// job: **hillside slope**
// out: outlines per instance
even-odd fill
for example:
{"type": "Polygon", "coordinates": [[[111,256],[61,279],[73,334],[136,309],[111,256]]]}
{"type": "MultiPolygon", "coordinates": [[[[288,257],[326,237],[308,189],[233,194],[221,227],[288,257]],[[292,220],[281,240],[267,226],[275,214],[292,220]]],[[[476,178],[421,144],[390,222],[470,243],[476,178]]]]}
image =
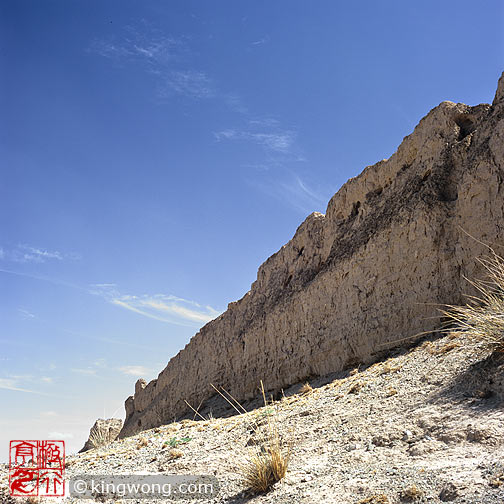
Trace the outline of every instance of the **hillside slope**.
{"type": "MultiPolygon", "coordinates": [[[[300,383],[285,391],[285,396],[271,405],[253,410],[246,414],[205,421],[186,420],[162,426],[85,453],[68,457],[67,478],[82,474],[209,474],[218,477],[221,492],[213,499],[205,502],[224,504],[264,503],[383,504],[452,502],[456,504],[501,504],[504,499],[504,363],[484,358],[468,348],[462,335],[452,335],[433,341],[427,341],[408,351],[398,351],[389,358],[365,368],[349,370],[312,381],[313,390],[305,394],[299,394],[300,383]],[[275,485],[268,494],[253,496],[245,492],[238,469],[239,462],[246,457],[255,438],[250,429],[251,418],[263,423],[269,415],[275,415],[282,435],[293,442],[291,463],[286,478],[275,485]],[[173,452],[168,444],[173,438],[186,441],[173,452]],[[406,496],[415,487],[418,495],[412,500],[406,496]]],[[[0,495],[6,495],[6,472],[0,475],[0,495]]],[[[120,498],[106,501],[119,504],[120,498]]],[[[134,502],[150,504],[147,500],[134,502]]],[[[60,503],[73,502],[68,498],[60,503]]]]}

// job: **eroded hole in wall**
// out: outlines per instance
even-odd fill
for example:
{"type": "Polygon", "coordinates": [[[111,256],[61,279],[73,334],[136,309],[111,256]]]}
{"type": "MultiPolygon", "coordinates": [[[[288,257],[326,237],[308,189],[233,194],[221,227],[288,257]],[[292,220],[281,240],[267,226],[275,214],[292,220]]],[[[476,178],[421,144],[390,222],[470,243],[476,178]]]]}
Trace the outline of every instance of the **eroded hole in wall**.
{"type": "Polygon", "coordinates": [[[357,216],[361,205],[360,201],[358,201],[353,204],[351,214],[350,212],[350,217],[352,218],[357,216]]]}
{"type": "Polygon", "coordinates": [[[453,180],[449,179],[445,183],[440,189],[440,200],[447,202],[456,201],[458,198],[458,191],[457,184],[453,180]]]}
{"type": "Polygon", "coordinates": [[[461,141],[475,130],[475,125],[473,120],[469,115],[461,114],[455,117],[455,121],[459,129],[458,141],[461,141]]]}
{"type": "Polygon", "coordinates": [[[371,191],[370,191],[366,194],[366,198],[369,199],[371,199],[378,196],[382,194],[383,190],[383,188],[381,187],[379,187],[375,189],[371,191]]]}

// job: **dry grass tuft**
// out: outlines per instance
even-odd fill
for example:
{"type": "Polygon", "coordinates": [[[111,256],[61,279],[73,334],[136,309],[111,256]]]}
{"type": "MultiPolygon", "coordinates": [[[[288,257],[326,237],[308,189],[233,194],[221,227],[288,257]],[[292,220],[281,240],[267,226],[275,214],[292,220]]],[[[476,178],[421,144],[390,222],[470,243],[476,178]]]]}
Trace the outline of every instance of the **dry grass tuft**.
{"type": "Polygon", "coordinates": [[[267,407],[257,419],[250,415],[229,393],[220,391],[215,387],[213,387],[236,411],[245,418],[253,432],[254,442],[249,448],[249,453],[243,460],[238,462],[238,470],[242,477],[244,484],[248,490],[256,494],[265,493],[286,475],[292,451],[292,442],[285,439],[280,433],[278,419],[278,411],[274,404],[267,402],[262,380],[261,382],[261,390],[265,407],[267,407]]]}
{"type": "Polygon", "coordinates": [[[430,341],[427,341],[422,344],[421,348],[424,348],[429,354],[434,355],[436,351],[435,349],[435,345],[430,341]]]}
{"type": "MultiPolygon", "coordinates": [[[[448,318],[451,323],[455,322],[458,328],[466,334],[468,341],[478,348],[493,353],[504,353],[504,259],[498,255],[490,248],[491,256],[477,260],[483,265],[487,272],[487,280],[468,280],[479,293],[479,296],[469,296],[469,302],[464,306],[456,306],[448,305],[446,309],[440,311],[448,318]]],[[[451,332],[447,327],[444,332],[451,332]]]]}
{"type": "Polygon", "coordinates": [[[389,504],[390,502],[387,496],[383,494],[378,494],[380,495],[374,495],[358,501],[357,504],[389,504]]]}
{"type": "Polygon", "coordinates": [[[176,448],[172,448],[169,452],[170,457],[173,459],[177,459],[183,457],[184,453],[179,449],[176,448]]]}
{"type": "Polygon", "coordinates": [[[240,469],[244,483],[248,489],[257,494],[266,492],[277,482],[284,478],[288,468],[291,452],[290,447],[284,448],[282,441],[277,432],[267,434],[267,441],[259,443],[258,449],[251,453],[245,462],[241,464],[240,469]]]}
{"type": "Polygon", "coordinates": [[[452,350],[461,346],[462,345],[458,342],[452,341],[444,345],[435,352],[438,354],[440,354],[447,353],[452,350]]]}
{"type": "Polygon", "coordinates": [[[401,500],[412,501],[416,500],[423,496],[423,492],[415,485],[414,484],[409,487],[408,487],[401,492],[401,500]]]}
{"type": "Polygon", "coordinates": [[[355,382],[350,388],[348,392],[350,393],[357,394],[363,387],[363,383],[361,382],[355,382]]]}
{"type": "Polygon", "coordinates": [[[336,379],[328,385],[328,388],[335,389],[339,389],[344,382],[345,384],[346,378],[344,379],[336,379]]]}
{"type": "Polygon", "coordinates": [[[396,372],[401,370],[402,366],[393,366],[391,360],[387,360],[383,365],[380,371],[380,374],[386,374],[396,372]]]}
{"type": "Polygon", "coordinates": [[[313,389],[309,383],[306,383],[300,388],[299,393],[299,394],[306,395],[310,394],[313,390],[313,389]]]}
{"type": "Polygon", "coordinates": [[[111,441],[110,437],[101,430],[99,429],[92,431],[90,434],[89,440],[93,448],[98,448],[106,445],[110,443],[111,441]]]}
{"type": "Polygon", "coordinates": [[[489,482],[489,485],[492,487],[497,488],[503,485],[504,485],[504,472],[502,472],[493,477],[489,482]]]}

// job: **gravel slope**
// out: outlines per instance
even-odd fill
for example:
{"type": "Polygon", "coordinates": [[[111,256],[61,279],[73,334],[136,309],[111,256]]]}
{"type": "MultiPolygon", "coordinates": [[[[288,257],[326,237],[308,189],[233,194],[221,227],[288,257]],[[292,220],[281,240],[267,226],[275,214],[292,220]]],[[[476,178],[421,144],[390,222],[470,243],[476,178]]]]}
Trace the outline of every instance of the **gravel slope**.
{"type": "MultiPolygon", "coordinates": [[[[67,457],[67,477],[78,474],[112,474],[140,472],[146,474],[208,474],[217,476],[221,486],[219,494],[211,503],[335,503],[339,504],[423,502],[434,503],[502,504],[504,497],[504,364],[475,353],[465,346],[463,336],[456,334],[422,344],[367,367],[313,380],[309,391],[299,394],[302,383],[285,390],[281,399],[268,406],[254,409],[246,414],[203,421],[185,420],[160,427],[85,453],[67,457]],[[236,465],[246,457],[255,438],[250,421],[266,424],[273,418],[283,437],[292,443],[292,457],[287,476],[267,494],[252,496],[243,487],[236,465]],[[176,450],[168,443],[175,438],[176,450]]],[[[6,467],[0,473],[0,502],[8,504],[6,467]]],[[[94,502],[66,498],[54,502],[94,502]]],[[[123,500],[130,503],[150,501],[123,500]]],[[[171,502],[166,499],[149,502],[171,502]]],[[[119,503],[121,499],[105,501],[119,503]]]]}

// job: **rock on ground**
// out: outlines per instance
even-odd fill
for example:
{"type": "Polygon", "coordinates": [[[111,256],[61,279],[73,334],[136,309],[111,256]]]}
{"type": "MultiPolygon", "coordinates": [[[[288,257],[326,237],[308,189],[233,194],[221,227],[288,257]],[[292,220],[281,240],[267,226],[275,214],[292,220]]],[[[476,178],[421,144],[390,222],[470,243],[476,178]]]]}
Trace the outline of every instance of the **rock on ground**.
{"type": "Polygon", "coordinates": [[[106,420],[102,419],[98,419],[90,430],[90,434],[84,446],[80,451],[83,452],[105,445],[115,440],[118,436],[123,424],[123,420],[112,418],[106,420]]]}

